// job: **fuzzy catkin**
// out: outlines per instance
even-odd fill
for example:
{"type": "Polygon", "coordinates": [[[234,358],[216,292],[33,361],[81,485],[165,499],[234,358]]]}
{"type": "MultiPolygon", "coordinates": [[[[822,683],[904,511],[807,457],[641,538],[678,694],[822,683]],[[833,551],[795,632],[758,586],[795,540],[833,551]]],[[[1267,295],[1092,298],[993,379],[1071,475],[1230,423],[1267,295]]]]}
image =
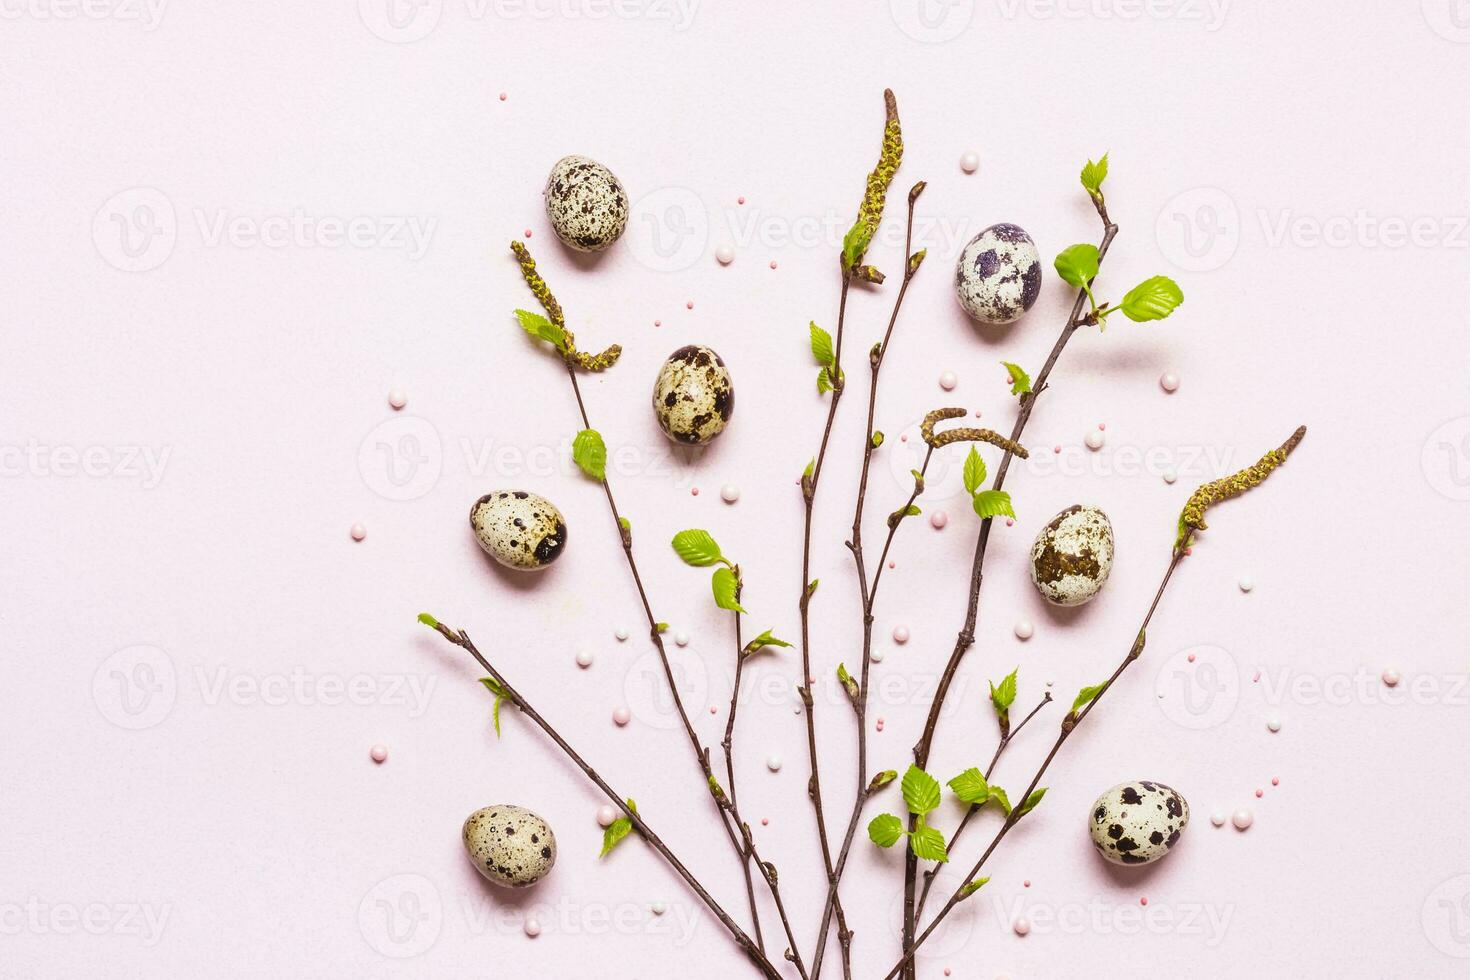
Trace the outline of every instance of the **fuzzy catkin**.
{"type": "Polygon", "coordinates": [[[1204,484],[1191,495],[1181,513],[1175,549],[1179,551],[1189,546],[1194,531],[1208,528],[1204,518],[1207,510],[1216,503],[1238,496],[1259,485],[1283,463],[1304,437],[1306,429],[1303,425],[1281,446],[1268,452],[1256,463],[1230,476],[1204,484]]]}

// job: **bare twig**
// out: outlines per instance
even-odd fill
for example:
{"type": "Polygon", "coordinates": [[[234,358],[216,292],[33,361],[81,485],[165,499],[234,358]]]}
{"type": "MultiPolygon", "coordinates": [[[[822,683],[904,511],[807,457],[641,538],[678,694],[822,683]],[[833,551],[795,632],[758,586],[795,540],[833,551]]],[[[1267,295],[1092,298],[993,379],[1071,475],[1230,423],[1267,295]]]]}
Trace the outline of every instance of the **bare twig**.
{"type": "Polygon", "coordinates": [[[465,632],[453,630],[441,623],[425,619],[430,625],[451,642],[467,651],[501,687],[505,697],[550,738],[567,756],[622,812],[638,832],[680,876],[717,918],[767,980],[782,980],[780,973],[752,939],[718,903],[638,813],[625,802],[624,796],[615,791],[478,650],[465,632]]]}

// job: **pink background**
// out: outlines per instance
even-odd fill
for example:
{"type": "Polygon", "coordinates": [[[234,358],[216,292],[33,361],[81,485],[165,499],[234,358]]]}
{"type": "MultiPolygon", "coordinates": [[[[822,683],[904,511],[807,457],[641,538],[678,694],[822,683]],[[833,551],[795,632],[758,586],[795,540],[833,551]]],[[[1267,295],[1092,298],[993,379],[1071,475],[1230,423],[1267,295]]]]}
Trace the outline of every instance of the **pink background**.
{"type": "MultiPolygon", "coordinates": [[[[1219,509],[1156,619],[1148,650],[1048,774],[1049,796],[992,861],[993,880],[920,959],[927,977],[1166,975],[1463,976],[1470,953],[1470,858],[1465,844],[1466,572],[1470,399],[1464,388],[1467,130],[1456,107],[1470,80],[1470,23],[1459,0],[1359,4],[1345,17],[1316,4],[966,0],[779,5],[422,2],[387,17],[383,4],[6,4],[1,84],[5,346],[0,362],[0,644],[0,975],[753,977],[720,928],[649,849],[633,841],[598,863],[597,793],[514,711],[496,742],[475,668],[413,619],[424,608],[467,630],[743,920],[741,888],[688,752],[649,673],[653,660],[600,491],[568,468],[576,417],[557,365],[523,338],[508,312],[530,303],[505,246],[524,231],[585,346],[623,343],[623,362],[585,387],[658,615],[692,638],[675,656],[703,738],[718,742],[732,675],[728,622],[664,543],[680,527],[707,526],[746,569],[750,628],[795,638],[801,506],[793,481],[815,448],[824,404],[813,391],[806,321],[835,326],[835,254],[877,150],[884,85],[898,92],[908,150],[893,196],[923,177],[920,243],[930,248],[885,367],[868,538],[907,491],[912,428],[930,407],[962,403],[1007,430],[1015,411],[997,360],[1038,368],[1071,301],[1048,267],[1058,249],[1099,234],[1075,175],[1085,158],[1111,150],[1108,201],[1122,231],[1099,282],[1112,299],[1147,274],[1175,275],[1188,297],[1172,320],[1077,335],[1025,435],[1038,456],[1010,477],[1020,521],[994,534],[976,644],[958,679],[931,768],[942,779],[989,758],[996,738],[984,684],[1021,665],[1020,706],[1100,680],[1123,653],[1166,559],[1176,514],[1193,485],[1249,463],[1303,422],[1311,434],[1285,469],[1254,495],[1219,509]],[[977,331],[953,302],[950,270],[965,239],[1001,219],[1027,227],[1049,262],[1041,301],[1015,328],[977,331]],[[1074,501],[1103,505],[1118,532],[1118,563],[1100,599],[1072,614],[1046,609],[1025,578],[1025,551],[1041,523],[1074,501]],[[1128,778],[1161,779],[1185,793],[1195,818],[1170,860],[1142,872],[1105,868],[1086,842],[1086,810],[1102,789],[1128,778]],[[661,359],[691,341],[717,347],[740,393],[733,426],[707,453],[672,455],[646,404],[661,359]],[[627,235],[598,261],[568,255],[549,234],[539,191],[553,160],[583,152],[613,167],[636,205],[627,235]],[[469,503],[493,487],[547,493],[569,518],[570,548],[545,576],[517,578],[489,564],[465,526],[469,503]],[[476,876],[457,839],[465,815],[495,801],[530,805],[557,828],[561,860],[536,890],[508,897],[476,876]],[[1250,831],[1211,828],[1209,813],[1253,808],[1250,831]],[[1094,455],[1080,444],[1099,421],[1108,445],[1094,455]]],[[[873,763],[903,770],[934,680],[960,625],[974,528],[951,467],[921,504],[949,511],[949,527],[905,526],[879,601],[873,763]]],[[[754,662],[737,745],[743,805],[781,879],[808,956],[821,892],[791,651],[754,662]]],[[[857,659],[856,587],[847,550],[866,374],[854,369],[817,515],[818,718],[833,824],[847,811],[854,733],[831,671],[857,659]]],[[[859,841],[847,880],[861,977],[879,977],[896,956],[901,856],[859,841]]],[[[996,781],[1018,793],[1064,713],[1053,704],[1001,762],[996,781]]],[[[881,332],[892,286],[853,300],[849,351],[862,352],[881,332]]],[[[871,257],[892,274],[902,258],[896,207],[871,257]]],[[[989,832],[960,845],[966,867],[989,832]]]]}

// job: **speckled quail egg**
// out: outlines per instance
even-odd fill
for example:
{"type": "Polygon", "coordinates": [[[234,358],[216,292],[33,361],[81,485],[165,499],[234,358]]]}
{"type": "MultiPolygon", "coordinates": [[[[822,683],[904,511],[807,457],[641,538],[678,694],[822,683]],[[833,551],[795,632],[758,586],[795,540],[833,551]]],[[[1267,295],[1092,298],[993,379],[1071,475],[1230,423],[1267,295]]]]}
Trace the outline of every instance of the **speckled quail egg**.
{"type": "Polygon", "coordinates": [[[664,363],[655,382],[652,403],[659,424],[668,437],[677,442],[694,445],[706,445],[725,429],[733,413],[734,391],[730,373],[720,356],[709,347],[690,345],[679,348],[664,363]]]}
{"type": "Polygon", "coordinates": [[[989,324],[1007,324],[1018,320],[1035,302],[1039,294],[1042,277],[1042,266],[1039,251],[1030,236],[1016,224],[1000,223],[986,228],[967,244],[960,256],[956,267],[955,286],[959,303],[972,318],[989,324]]]}
{"type": "Polygon", "coordinates": [[[1073,505],[1055,516],[1038,534],[1031,548],[1031,578],[1038,591],[1050,603],[1063,606],[1080,606],[1095,597],[1108,579],[1114,559],[1114,533],[1107,515],[1095,506],[1073,505]]]}
{"type": "Polygon", "coordinates": [[[556,235],[568,247],[585,252],[599,252],[611,246],[623,233],[628,218],[629,206],[627,194],[616,176],[605,166],[584,156],[571,155],[563,158],[554,165],[548,178],[544,193],[547,216],[556,235]]]}
{"type": "Polygon", "coordinates": [[[467,818],[462,829],[462,838],[467,854],[479,872],[494,884],[515,888],[524,888],[534,884],[551,871],[556,859],[556,842],[551,827],[540,816],[521,806],[502,804],[480,808],[467,818]]]}
{"type": "Polygon", "coordinates": [[[482,548],[504,566],[519,570],[538,570],[546,568],[561,555],[567,540],[567,527],[561,512],[548,500],[538,495],[518,490],[490,492],[477,500],[470,513],[470,524],[482,548]]]}
{"type": "Polygon", "coordinates": [[[1175,789],[1161,783],[1139,780],[1120,784],[1111,788],[1098,797],[1092,807],[1089,826],[1092,841],[1100,854],[1111,863],[1123,865],[1149,864],[1167,855],[1177,842],[1189,819],[1189,805],[1175,789]]]}

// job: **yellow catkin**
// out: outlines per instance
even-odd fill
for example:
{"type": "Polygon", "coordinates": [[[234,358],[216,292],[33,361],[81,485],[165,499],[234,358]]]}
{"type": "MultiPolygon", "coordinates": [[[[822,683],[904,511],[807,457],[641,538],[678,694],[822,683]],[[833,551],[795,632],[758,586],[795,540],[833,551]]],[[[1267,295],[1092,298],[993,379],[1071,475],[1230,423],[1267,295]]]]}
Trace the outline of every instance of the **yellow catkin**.
{"type": "Polygon", "coordinates": [[[957,442],[985,442],[1001,448],[1022,459],[1029,459],[1029,453],[1023,446],[991,430],[982,428],[959,428],[936,433],[934,428],[938,422],[948,419],[963,417],[969,413],[965,408],[940,408],[927,414],[921,425],[921,435],[926,443],[935,449],[957,442]]]}
{"type": "Polygon", "coordinates": [[[858,214],[858,223],[864,226],[868,240],[876,235],[883,214],[888,188],[901,163],[903,151],[902,133],[895,98],[891,90],[884,90],[886,121],[880,157],[877,165],[867,178],[865,193],[858,214]]]}
{"type": "Polygon", "coordinates": [[[574,333],[566,326],[562,308],[544,280],[536,270],[536,263],[529,251],[521,242],[512,240],[511,248],[518,260],[524,280],[553,323],[563,331],[565,339],[565,357],[568,362],[590,372],[600,372],[612,367],[619,359],[622,349],[620,345],[615,344],[595,355],[576,349],[574,333]]]}
{"type": "Polygon", "coordinates": [[[1240,495],[1257,486],[1282,464],[1301,441],[1307,431],[1303,425],[1281,446],[1268,452],[1256,463],[1230,476],[1204,484],[1194,491],[1188,500],[1180,516],[1175,548],[1176,553],[1190,546],[1193,531],[1206,529],[1205,513],[1213,505],[1240,495]]]}

